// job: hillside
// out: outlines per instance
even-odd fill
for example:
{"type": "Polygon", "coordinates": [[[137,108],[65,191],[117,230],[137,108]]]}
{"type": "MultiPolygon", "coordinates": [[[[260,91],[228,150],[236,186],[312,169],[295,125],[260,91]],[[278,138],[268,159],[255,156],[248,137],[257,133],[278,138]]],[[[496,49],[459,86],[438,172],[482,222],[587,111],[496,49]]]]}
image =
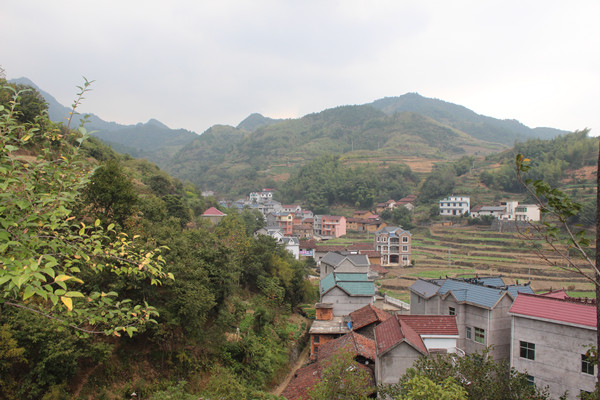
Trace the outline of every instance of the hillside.
{"type": "MultiPolygon", "coordinates": [[[[435,160],[451,160],[467,154],[487,154],[505,149],[505,145],[480,140],[426,116],[410,112],[397,113],[389,115],[368,105],[338,107],[295,119],[281,121],[260,127],[253,132],[241,132],[235,137],[240,140],[234,143],[225,137],[212,143],[228,142],[232,146],[223,153],[223,147],[214,148],[201,136],[190,145],[180,150],[164,168],[181,179],[188,180],[202,187],[232,194],[240,194],[252,188],[250,184],[257,185],[266,185],[286,179],[298,167],[325,154],[343,155],[347,163],[404,163],[404,159],[435,160]],[[220,159],[219,163],[208,162],[207,155],[214,159],[220,159]]],[[[210,129],[210,133],[216,136],[220,133],[210,129]]]]}

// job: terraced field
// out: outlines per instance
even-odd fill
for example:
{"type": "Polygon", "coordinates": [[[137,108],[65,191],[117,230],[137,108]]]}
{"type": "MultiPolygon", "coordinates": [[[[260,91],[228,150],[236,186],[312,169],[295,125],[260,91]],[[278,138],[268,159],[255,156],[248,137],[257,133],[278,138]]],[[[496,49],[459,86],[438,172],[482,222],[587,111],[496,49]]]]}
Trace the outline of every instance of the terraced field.
{"type": "Polygon", "coordinates": [[[502,275],[508,283],[522,283],[530,281],[535,292],[563,288],[573,292],[578,292],[577,296],[593,296],[593,286],[578,274],[548,265],[534,250],[534,246],[540,249],[551,259],[560,261],[543,242],[532,243],[525,241],[518,233],[500,233],[491,231],[489,227],[449,226],[432,226],[411,231],[413,235],[412,249],[415,266],[407,268],[399,267],[392,268],[385,278],[380,280],[381,288],[405,300],[408,296],[408,287],[419,277],[427,278],[454,277],[468,277],[476,275],[502,275]]]}

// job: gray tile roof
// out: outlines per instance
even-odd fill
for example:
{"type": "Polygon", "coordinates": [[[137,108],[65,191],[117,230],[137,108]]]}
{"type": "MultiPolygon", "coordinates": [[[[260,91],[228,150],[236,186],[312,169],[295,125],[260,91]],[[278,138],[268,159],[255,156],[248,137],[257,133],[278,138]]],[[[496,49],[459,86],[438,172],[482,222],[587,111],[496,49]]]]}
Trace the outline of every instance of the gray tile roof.
{"type": "Polygon", "coordinates": [[[370,266],[370,263],[366,255],[358,254],[353,254],[343,255],[339,253],[335,252],[328,252],[320,261],[330,265],[336,267],[340,265],[343,261],[347,259],[356,266],[370,266]]]}
{"type": "Polygon", "coordinates": [[[418,279],[417,281],[410,286],[410,290],[418,294],[427,299],[430,298],[436,294],[441,287],[430,281],[427,281],[422,279],[418,279]]]}
{"type": "Polygon", "coordinates": [[[519,286],[513,285],[502,288],[498,288],[469,283],[461,280],[447,279],[437,293],[444,295],[450,293],[456,298],[458,302],[465,302],[481,306],[487,308],[492,309],[507,292],[515,299],[518,293],[533,293],[532,289],[528,285],[524,286],[519,286]]]}

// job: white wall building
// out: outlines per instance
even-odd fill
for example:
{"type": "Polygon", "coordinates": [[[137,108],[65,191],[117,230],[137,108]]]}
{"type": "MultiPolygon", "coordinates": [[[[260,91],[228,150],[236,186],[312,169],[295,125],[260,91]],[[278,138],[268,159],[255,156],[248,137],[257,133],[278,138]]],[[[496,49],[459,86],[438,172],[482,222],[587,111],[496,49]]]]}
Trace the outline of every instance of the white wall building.
{"type": "Polygon", "coordinates": [[[470,197],[464,196],[450,196],[439,201],[440,215],[445,216],[456,216],[463,215],[470,212],[470,197]]]}

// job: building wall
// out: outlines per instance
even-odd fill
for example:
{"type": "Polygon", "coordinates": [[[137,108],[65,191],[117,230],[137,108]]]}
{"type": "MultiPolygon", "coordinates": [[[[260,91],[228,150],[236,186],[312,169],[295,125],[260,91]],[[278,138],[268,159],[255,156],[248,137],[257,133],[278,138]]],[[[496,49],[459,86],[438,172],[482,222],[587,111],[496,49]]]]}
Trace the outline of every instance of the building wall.
{"type": "Polygon", "coordinates": [[[511,364],[515,369],[534,377],[534,383],[540,387],[548,386],[552,398],[558,398],[568,391],[568,399],[577,399],[581,390],[593,392],[595,385],[595,376],[581,372],[581,355],[587,351],[587,346],[595,343],[596,330],[592,329],[577,327],[513,316],[511,355],[511,364]],[[531,343],[535,344],[535,360],[520,357],[520,341],[531,343]]]}
{"type": "Polygon", "coordinates": [[[459,334],[457,344],[459,348],[470,354],[483,351],[486,347],[493,345],[490,355],[497,360],[508,359],[510,354],[510,346],[511,338],[510,333],[511,321],[508,312],[513,300],[505,295],[497,306],[492,310],[470,304],[459,304],[453,296],[449,295],[444,299],[437,295],[427,301],[421,300],[421,305],[414,306],[412,292],[411,295],[411,314],[417,314],[450,315],[450,308],[454,308],[459,334]],[[476,341],[476,328],[482,329],[484,333],[483,343],[476,341]],[[467,339],[467,327],[471,328],[471,337],[467,339]]]}
{"type": "Polygon", "coordinates": [[[365,305],[372,304],[374,300],[373,296],[350,296],[338,287],[334,287],[327,293],[321,296],[321,303],[333,303],[333,316],[344,316],[348,315],[352,312],[357,310],[365,305]]]}
{"type": "Polygon", "coordinates": [[[406,370],[412,366],[413,364],[422,354],[404,341],[381,356],[377,355],[375,366],[376,382],[379,384],[397,384],[401,376],[405,374],[406,370]]]}

